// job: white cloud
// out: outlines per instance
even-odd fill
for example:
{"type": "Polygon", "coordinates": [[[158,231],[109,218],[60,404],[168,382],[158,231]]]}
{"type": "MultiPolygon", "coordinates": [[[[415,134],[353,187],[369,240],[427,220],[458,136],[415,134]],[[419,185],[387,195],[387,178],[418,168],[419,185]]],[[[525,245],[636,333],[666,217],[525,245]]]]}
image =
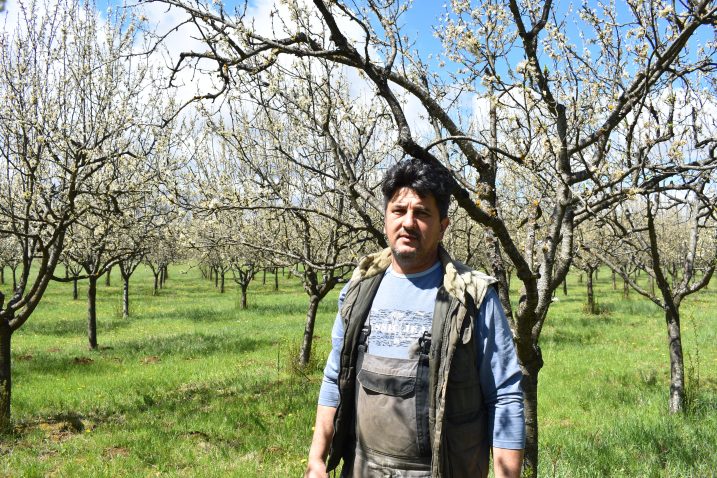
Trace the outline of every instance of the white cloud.
{"type": "MultiPolygon", "coordinates": [[[[189,16],[185,11],[160,3],[150,3],[135,7],[138,15],[146,18],[147,28],[164,38],[160,48],[155,51],[150,60],[154,65],[163,68],[167,75],[176,66],[182,53],[192,52],[201,53],[207,50],[206,44],[199,39],[198,32],[194,25],[185,23],[189,16]]],[[[205,94],[216,89],[216,64],[204,60],[197,65],[202,70],[196,70],[189,64],[185,64],[181,70],[175,76],[173,83],[177,88],[174,94],[178,102],[183,103],[195,96],[205,94]]]]}

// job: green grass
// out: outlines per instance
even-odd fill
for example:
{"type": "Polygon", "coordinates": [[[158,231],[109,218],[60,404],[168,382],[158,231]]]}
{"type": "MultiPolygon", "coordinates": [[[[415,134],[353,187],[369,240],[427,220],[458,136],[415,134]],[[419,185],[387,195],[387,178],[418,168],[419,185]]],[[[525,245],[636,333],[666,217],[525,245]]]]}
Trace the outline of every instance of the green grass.
{"type": "Polygon", "coordinates": [[[614,292],[607,273],[598,282],[598,299],[605,313],[593,317],[584,313],[584,287],[572,276],[567,297],[558,293],[558,302],[553,304],[541,340],[545,364],[540,376],[539,400],[541,476],[574,477],[630,476],[635,477],[713,477],[717,466],[714,450],[717,439],[717,335],[715,330],[717,298],[714,288],[686,300],[682,308],[683,345],[686,357],[687,382],[692,394],[688,414],[673,417],[667,413],[669,362],[664,314],[658,307],[633,292],[627,300],[622,298],[621,284],[614,292]]]}
{"type": "MultiPolygon", "coordinates": [[[[310,440],[323,360],[328,351],[338,289],[321,304],[317,325],[313,364],[301,373],[293,365],[303,330],[307,297],[296,280],[282,279],[279,293],[273,292],[273,278],[251,284],[248,311],[238,309],[238,288],[229,282],[223,295],[193,267],[172,266],[168,283],[157,298],[151,295],[151,273],[141,269],[132,282],[131,318],[121,319],[119,274],[108,288],[100,280],[98,314],[100,351],[88,351],[85,335],[85,299],[71,300],[71,284],[52,284],[36,313],[13,338],[13,413],[17,432],[0,443],[0,476],[195,476],[300,477],[310,440]]],[[[717,361],[716,294],[713,288],[687,300],[683,306],[683,333],[691,391],[689,414],[675,417],[667,414],[668,364],[664,319],[658,309],[633,293],[626,301],[612,288],[604,271],[596,285],[600,305],[607,313],[594,317],[584,314],[584,286],[571,276],[568,297],[559,292],[540,339],[546,365],[540,375],[540,475],[545,477],[712,476],[717,467],[717,361]]]]}

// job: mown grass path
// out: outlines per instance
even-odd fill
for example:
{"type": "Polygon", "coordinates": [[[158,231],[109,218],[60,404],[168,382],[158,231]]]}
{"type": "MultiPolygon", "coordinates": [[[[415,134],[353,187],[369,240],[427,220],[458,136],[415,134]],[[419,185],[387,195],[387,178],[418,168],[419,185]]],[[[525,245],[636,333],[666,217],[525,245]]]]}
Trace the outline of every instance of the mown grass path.
{"type": "MultiPolygon", "coordinates": [[[[327,354],[338,289],[321,305],[317,322],[314,362],[302,372],[291,364],[298,351],[308,299],[297,281],[283,278],[277,293],[269,276],[265,287],[258,280],[250,286],[249,310],[238,309],[239,292],[230,284],[223,295],[193,267],[171,266],[169,280],[159,296],[153,298],[151,274],[141,268],[132,282],[131,318],[121,319],[121,284],[117,273],[110,288],[100,281],[98,301],[99,351],[88,352],[85,335],[86,300],[72,301],[70,284],[53,284],[34,316],[13,338],[15,436],[0,439],[0,476],[187,476],[298,477],[303,471],[324,359],[327,354]]],[[[572,275],[568,296],[559,293],[541,338],[545,362],[540,384],[541,476],[579,477],[628,476],[712,476],[717,467],[717,301],[716,286],[689,300],[683,307],[684,341],[692,395],[690,413],[675,418],[667,415],[668,364],[664,320],[659,310],[634,294],[627,300],[611,288],[607,273],[598,280],[598,301],[609,313],[591,317],[583,311],[584,289],[572,275]]]]}

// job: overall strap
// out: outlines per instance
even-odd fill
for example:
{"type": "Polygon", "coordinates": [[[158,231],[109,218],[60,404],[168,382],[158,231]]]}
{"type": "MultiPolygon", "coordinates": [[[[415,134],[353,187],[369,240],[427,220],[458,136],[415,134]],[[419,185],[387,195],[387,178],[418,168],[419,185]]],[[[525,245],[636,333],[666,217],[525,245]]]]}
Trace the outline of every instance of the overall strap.
{"type": "Polygon", "coordinates": [[[345,336],[340,358],[340,364],[338,381],[339,393],[339,402],[334,421],[334,433],[327,461],[327,471],[335,469],[343,458],[345,463],[351,463],[353,459],[355,438],[354,431],[356,366],[358,356],[360,335],[383,277],[383,274],[377,274],[366,279],[353,282],[349,285],[340,313],[344,324],[345,336]]]}

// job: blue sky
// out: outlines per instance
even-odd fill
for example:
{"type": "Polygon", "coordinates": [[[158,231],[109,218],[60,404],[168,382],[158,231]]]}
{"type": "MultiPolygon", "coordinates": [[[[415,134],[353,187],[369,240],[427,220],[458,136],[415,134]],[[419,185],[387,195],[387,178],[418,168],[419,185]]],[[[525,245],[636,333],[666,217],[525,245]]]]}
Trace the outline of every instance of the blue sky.
{"type": "Polygon", "coordinates": [[[405,33],[416,40],[416,45],[421,52],[439,52],[441,48],[440,41],[434,36],[434,31],[438,23],[438,17],[445,11],[442,2],[430,0],[419,0],[414,3],[412,8],[408,10],[404,16],[405,33]]]}

